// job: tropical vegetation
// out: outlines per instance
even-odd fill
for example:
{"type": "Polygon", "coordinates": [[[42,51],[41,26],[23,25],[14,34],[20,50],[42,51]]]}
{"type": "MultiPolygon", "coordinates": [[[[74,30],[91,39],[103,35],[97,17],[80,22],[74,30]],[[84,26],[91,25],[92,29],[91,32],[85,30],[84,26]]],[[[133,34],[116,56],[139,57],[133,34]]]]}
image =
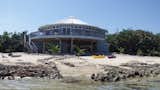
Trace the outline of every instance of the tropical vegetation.
{"type": "Polygon", "coordinates": [[[49,52],[50,50],[52,54],[58,54],[60,51],[60,47],[57,45],[50,45],[49,50],[49,52]]]}
{"type": "MultiPolygon", "coordinates": [[[[142,30],[141,30],[123,29],[123,30],[117,33],[111,34],[106,35],[106,39],[109,45],[109,48],[110,52],[114,52],[127,54],[136,55],[140,55],[147,56],[145,55],[152,56],[160,56],[160,33],[154,34],[154,33],[142,30]]],[[[24,36],[27,36],[27,32],[18,32],[11,33],[7,32],[3,32],[2,36],[1,34],[0,37],[0,52],[25,52],[27,51],[25,47],[24,46],[24,36]]],[[[58,53],[60,49],[59,46],[55,45],[50,45],[50,47],[49,49],[51,53],[58,53]]],[[[79,55],[84,54],[85,50],[81,49],[78,47],[75,48],[76,52],[76,55],[79,55]]]]}
{"type": "Polygon", "coordinates": [[[109,50],[112,52],[122,53],[127,54],[136,55],[140,55],[147,56],[145,55],[152,56],[160,56],[160,34],[154,34],[151,32],[146,31],[142,30],[135,30],[129,29],[125,29],[120,32],[112,34],[108,34],[106,37],[106,39],[109,44],[109,50]]]}
{"type": "Polygon", "coordinates": [[[20,52],[25,51],[24,44],[24,39],[23,41],[24,37],[24,35],[28,32],[16,33],[17,32],[11,33],[7,32],[3,32],[2,36],[1,34],[0,37],[0,52],[20,52]]]}
{"type": "Polygon", "coordinates": [[[81,49],[81,48],[77,46],[75,47],[76,55],[79,56],[85,54],[85,49],[81,49]]]}

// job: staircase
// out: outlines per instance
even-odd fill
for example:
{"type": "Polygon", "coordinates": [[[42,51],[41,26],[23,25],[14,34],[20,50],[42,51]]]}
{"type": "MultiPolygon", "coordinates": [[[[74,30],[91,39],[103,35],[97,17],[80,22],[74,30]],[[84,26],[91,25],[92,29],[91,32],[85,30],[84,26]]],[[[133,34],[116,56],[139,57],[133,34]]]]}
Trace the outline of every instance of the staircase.
{"type": "Polygon", "coordinates": [[[38,53],[38,49],[34,42],[32,40],[29,45],[29,42],[26,42],[26,47],[28,51],[34,53],[38,53]]]}

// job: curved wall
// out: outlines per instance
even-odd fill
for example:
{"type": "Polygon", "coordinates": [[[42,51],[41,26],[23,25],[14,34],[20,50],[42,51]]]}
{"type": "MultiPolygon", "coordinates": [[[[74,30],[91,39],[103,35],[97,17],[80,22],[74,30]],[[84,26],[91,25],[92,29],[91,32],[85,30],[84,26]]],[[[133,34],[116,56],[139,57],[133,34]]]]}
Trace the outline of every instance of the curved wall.
{"type": "Polygon", "coordinates": [[[63,38],[83,38],[96,39],[100,40],[101,38],[101,40],[105,38],[105,33],[106,31],[100,28],[92,26],[85,25],[73,24],[52,24],[54,25],[49,25],[43,26],[39,28],[39,31],[31,33],[30,36],[31,39],[36,39],[41,38],[39,39],[46,38],[54,38],[58,37],[63,38]]]}

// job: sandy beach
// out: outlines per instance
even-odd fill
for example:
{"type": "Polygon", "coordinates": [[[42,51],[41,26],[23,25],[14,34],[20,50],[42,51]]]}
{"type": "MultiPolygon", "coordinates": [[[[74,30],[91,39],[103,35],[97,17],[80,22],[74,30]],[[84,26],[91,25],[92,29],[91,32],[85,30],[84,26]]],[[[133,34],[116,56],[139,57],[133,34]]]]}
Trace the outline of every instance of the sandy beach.
{"type": "Polygon", "coordinates": [[[29,64],[36,65],[48,63],[53,62],[55,63],[58,69],[63,76],[89,76],[94,73],[99,73],[97,72],[103,71],[102,67],[106,65],[113,66],[119,66],[124,63],[128,63],[135,62],[151,64],[160,64],[160,57],[142,56],[135,56],[123,54],[113,54],[117,57],[110,59],[106,57],[102,59],[95,59],[91,56],[81,56],[79,57],[71,55],[56,55],[38,54],[31,54],[16,52],[18,53],[13,53],[13,55],[19,55],[18,57],[14,57],[8,56],[8,53],[0,53],[0,63],[6,65],[25,65],[29,64]]]}

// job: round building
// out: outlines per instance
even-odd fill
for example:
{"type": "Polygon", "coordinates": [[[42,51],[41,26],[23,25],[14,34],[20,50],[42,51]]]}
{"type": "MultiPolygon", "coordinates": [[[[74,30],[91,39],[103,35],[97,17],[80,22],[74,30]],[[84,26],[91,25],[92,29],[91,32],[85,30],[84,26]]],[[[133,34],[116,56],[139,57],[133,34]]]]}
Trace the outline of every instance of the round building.
{"type": "Polygon", "coordinates": [[[38,31],[30,33],[29,38],[29,44],[32,49],[40,53],[47,53],[48,51],[48,45],[52,44],[57,45],[60,47],[60,53],[65,54],[72,54],[75,52],[75,48],[78,47],[82,49],[85,49],[85,52],[90,54],[95,53],[97,52],[106,54],[108,50],[107,48],[107,44],[105,40],[105,34],[107,31],[107,30],[94,26],[88,24],[80,20],[73,17],[68,17],[70,18],[64,19],[59,21],[54,24],[46,25],[39,27],[38,31]]]}

